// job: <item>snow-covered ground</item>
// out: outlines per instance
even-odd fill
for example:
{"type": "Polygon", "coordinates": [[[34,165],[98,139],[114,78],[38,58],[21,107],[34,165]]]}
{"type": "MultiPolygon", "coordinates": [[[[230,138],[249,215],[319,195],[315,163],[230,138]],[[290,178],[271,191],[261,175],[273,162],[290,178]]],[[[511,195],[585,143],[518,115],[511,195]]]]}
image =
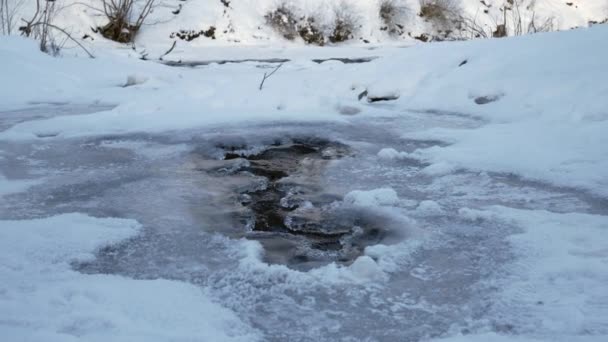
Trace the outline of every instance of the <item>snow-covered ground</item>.
{"type": "MultiPolygon", "coordinates": [[[[139,54],[147,53],[150,57],[161,55],[177,40],[177,45],[169,59],[207,59],[206,48],[220,46],[272,46],[297,47],[305,44],[301,38],[290,41],[268,24],[266,16],[281,7],[289,10],[297,21],[302,18],[313,18],[319,30],[328,36],[335,27],[336,18],[347,17],[354,27],[351,39],[343,43],[329,45],[346,46],[410,45],[420,41],[415,38],[426,34],[430,39],[442,36],[442,32],[453,31],[448,39],[467,39],[476,35],[471,31],[449,21],[468,22],[476,31],[491,35],[498,25],[505,21],[504,5],[508,6],[506,23],[509,35],[514,35],[515,31],[554,30],[568,30],[578,27],[587,27],[593,23],[602,22],[608,19],[608,2],[604,0],[509,0],[438,0],[434,2],[426,0],[156,0],[155,8],[138,35],[134,44],[139,54]],[[437,20],[421,16],[421,3],[444,3],[450,18],[437,20]],[[213,36],[201,36],[190,41],[177,38],[175,33],[208,31],[211,27],[215,28],[213,36]],[[381,8],[384,3],[390,3],[393,9],[384,16],[390,18],[389,23],[382,19],[381,8]],[[391,33],[391,27],[398,29],[398,34],[391,33]]],[[[106,24],[107,20],[103,14],[102,0],[56,0],[56,12],[53,22],[66,30],[91,50],[95,52],[110,47],[128,52],[131,48],[107,41],[95,29],[106,24]]],[[[16,11],[14,33],[21,24],[20,18],[28,19],[35,11],[35,1],[7,0],[16,11]]],[[[63,54],[80,53],[73,43],[67,41],[63,54]]],[[[134,16],[138,15],[137,8],[145,0],[136,0],[134,16]]]]}
{"type": "Polygon", "coordinates": [[[93,340],[226,341],[410,341],[423,340],[474,341],[605,341],[608,337],[608,209],[608,49],[608,26],[598,25],[591,28],[508,39],[441,43],[409,47],[333,47],[329,48],[213,47],[205,60],[288,58],[260,91],[260,79],[279,64],[259,61],[175,68],[104,49],[96,51],[97,59],[65,56],[57,59],[37,52],[35,43],[19,38],[0,38],[0,220],[0,334],[12,341],[89,341],[93,340]],[[223,201],[226,190],[240,184],[222,183],[200,171],[206,160],[220,157],[220,146],[240,146],[256,151],[283,139],[316,137],[344,143],[355,152],[329,164],[318,179],[320,189],[341,196],[338,204],[380,217],[391,238],[369,247],[352,263],[330,263],[305,271],[265,262],[263,245],[222,214],[233,214],[223,201]],[[367,58],[356,63],[325,59],[334,57],[367,58]],[[391,101],[367,102],[386,95],[391,101]]]}

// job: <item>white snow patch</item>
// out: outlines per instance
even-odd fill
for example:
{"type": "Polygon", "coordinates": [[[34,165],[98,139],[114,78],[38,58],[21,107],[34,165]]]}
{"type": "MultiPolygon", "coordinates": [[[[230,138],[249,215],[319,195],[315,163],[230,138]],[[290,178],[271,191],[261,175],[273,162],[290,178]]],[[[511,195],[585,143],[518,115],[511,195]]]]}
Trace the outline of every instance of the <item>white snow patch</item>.
{"type": "Polygon", "coordinates": [[[425,200],[421,201],[416,209],[416,213],[423,215],[430,216],[436,216],[443,215],[444,211],[440,204],[435,201],[431,200],[425,200]]]}
{"type": "Polygon", "coordinates": [[[437,162],[435,163],[430,165],[426,167],[421,172],[429,176],[441,176],[449,174],[455,171],[456,169],[454,165],[447,162],[437,162]]]}
{"type": "Polygon", "coordinates": [[[408,158],[410,157],[409,153],[405,152],[400,152],[393,148],[382,148],[377,154],[378,158],[382,159],[383,160],[395,160],[408,158]]]}
{"type": "Polygon", "coordinates": [[[371,257],[367,256],[361,256],[354,261],[349,267],[355,276],[370,280],[375,280],[383,277],[384,275],[378,265],[371,257]]]}
{"type": "Polygon", "coordinates": [[[17,193],[23,192],[31,187],[42,183],[44,181],[39,179],[35,180],[20,180],[8,179],[4,176],[0,174],[0,198],[7,195],[17,193]]]}
{"type": "Polygon", "coordinates": [[[399,199],[397,194],[394,189],[388,188],[382,188],[366,191],[357,190],[349,192],[344,198],[344,202],[351,205],[365,207],[391,206],[395,206],[399,204],[399,199]]]}
{"type": "Polygon", "coordinates": [[[163,280],[135,280],[111,275],[87,275],[72,271],[70,262],[92,259],[95,249],[129,238],[138,232],[140,226],[136,221],[121,219],[100,219],[78,214],[67,214],[43,219],[16,221],[0,221],[0,335],[7,341],[147,341],[189,340],[196,339],[214,341],[250,341],[256,338],[256,333],[241,321],[230,311],[214,303],[207,297],[202,289],[185,283],[163,280]]]}
{"type": "Polygon", "coordinates": [[[148,81],[150,77],[143,75],[136,74],[132,74],[127,77],[127,80],[124,86],[125,87],[127,87],[142,84],[148,81]]]}
{"type": "Polygon", "coordinates": [[[371,102],[381,100],[395,100],[399,99],[400,95],[400,90],[389,86],[388,87],[381,84],[375,84],[377,85],[370,86],[367,91],[367,98],[368,102],[371,102]]]}
{"type": "Polygon", "coordinates": [[[464,219],[472,222],[484,220],[490,220],[495,219],[495,214],[492,213],[487,211],[467,208],[460,208],[458,211],[459,216],[464,219]]]}
{"type": "Polygon", "coordinates": [[[501,281],[499,294],[493,309],[500,317],[501,321],[515,326],[518,331],[544,337],[541,339],[554,341],[556,335],[564,338],[584,335],[597,336],[597,341],[608,336],[608,293],[606,289],[608,278],[608,216],[574,213],[559,214],[540,210],[525,210],[496,206],[488,209],[486,214],[515,224],[523,229],[523,233],[512,235],[509,239],[516,255],[515,262],[511,265],[508,275],[501,281]]]}

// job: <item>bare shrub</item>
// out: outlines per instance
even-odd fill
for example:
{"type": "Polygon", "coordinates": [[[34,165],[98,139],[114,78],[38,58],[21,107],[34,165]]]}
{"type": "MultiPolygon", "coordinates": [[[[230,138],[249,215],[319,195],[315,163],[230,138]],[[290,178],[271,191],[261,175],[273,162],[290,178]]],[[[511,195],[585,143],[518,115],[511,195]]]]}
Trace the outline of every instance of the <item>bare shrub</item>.
{"type": "Polygon", "coordinates": [[[281,4],[280,6],[265,15],[266,23],[279,33],[285,38],[289,40],[294,40],[298,35],[298,19],[294,13],[294,10],[285,4],[281,4]]]}
{"type": "Polygon", "coordinates": [[[450,40],[454,39],[453,34],[461,29],[461,24],[462,10],[457,0],[419,0],[420,6],[420,11],[419,16],[423,18],[435,28],[436,33],[432,35],[432,40],[450,40]]]}
{"type": "Polygon", "coordinates": [[[518,36],[543,32],[555,31],[555,19],[552,17],[538,18],[534,9],[535,2],[531,2],[525,9],[532,14],[526,16],[522,10],[522,0],[505,0],[501,12],[501,18],[493,18],[493,24],[489,25],[483,25],[479,24],[476,18],[460,16],[461,32],[464,39],[477,38],[501,38],[511,36],[518,36]]]}
{"type": "Polygon", "coordinates": [[[16,16],[18,11],[22,4],[23,4],[24,0],[0,0],[0,34],[4,35],[8,35],[12,34],[14,29],[16,25],[16,16]]]}
{"type": "Polygon", "coordinates": [[[335,43],[343,42],[354,38],[354,35],[358,28],[359,23],[359,19],[356,15],[354,10],[351,6],[344,2],[334,9],[334,20],[328,38],[330,42],[335,43]]]}
{"type": "Polygon", "coordinates": [[[460,12],[460,8],[457,1],[453,0],[419,0],[420,6],[420,11],[419,15],[427,20],[432,21],[446,22],[455,16],[454,15],[460,12]]]}
{"type": "Polygon", "coordinates": [[[104,14],[108,21],[106,25],[98,28],[100,33],[106,38],[123,43],[127,43],[132,42],[146,19],[153,10],[157,0],[101,0],[104,14]]]}
{"type": "Polygon", "coordinates": [[[59,43],[58,42],[52,32],[53,27],[52,23],[57,10],[56,5],[56,1],[40,0],[36,0],[36,9],[32,17],[28,20],[22,19],[25,25],[18,28],[25,37],[31,37],[39,41],[39,47],[41,51],[55,56],[59,54],[61,47],[65,42],[59,43]]]}
{"type": "Polygon", "coordinates": [[[294,40],[298,37],[302,38],[306,44],[311,44],[323,46],[325,43],[325,36],[322,29],[318,24],[314,16],[303,16],[297,14],[297,9],[282,3],[275,9],[265,15],[266,23],[285,38],[289,40],[294,40]]]}
{"type": "Polygon", "coordinates": [[[387,31],[391,35],[396,36],[400,35],[404,33],[404,23],[407,19],[407,17],[410,13],[410,9],[406,5],[403,0],[380,0],[379,15],[384,25],[382,29],[387,31]]]}
{"type": "Polygon", "coordinates": [[[41,51],[52,55],[57,56],[68,39],[75,43],[92,58],[94,57],[79,41],[74,38],[64,29],[53,24],[53,20],[58,10],[56,6],[57,0],[36,0],[36,9],[33,15],[30,19],[22,19],[24,25],[19,27],[19,30],[23,36],[30,37],[39,40],[39,46],[41,51]],[[63,36],[63,40],[59,40],[54,34],[54,30],[60,32],[63,36]]]}
{"type": "Polygon", "coordinates": [[[543,32],[555,31],[554,22],[554,18],[550,17],[542,19],[537,18],[535,10],[534,11],[535,2],[532,2],[526,9],[532,12],[530,18],[525,18],[521,10],[522,0],[512,0],[507,4],[511,4],[510,9],[506,3],[503,10],[504,12],[504,24],[507,28],[507,10],[511,10],[511,19],[512,35],[517,36],[527,34],[531,34],[543,32]]]}

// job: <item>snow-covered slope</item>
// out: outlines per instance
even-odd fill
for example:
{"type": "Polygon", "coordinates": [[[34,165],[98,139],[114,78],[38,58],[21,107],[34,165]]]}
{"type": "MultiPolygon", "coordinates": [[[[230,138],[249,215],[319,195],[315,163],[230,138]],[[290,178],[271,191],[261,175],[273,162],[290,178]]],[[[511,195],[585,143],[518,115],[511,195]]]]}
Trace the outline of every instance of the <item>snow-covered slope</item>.
{"type": "MultiPolygon", "coordinates": [[[[283,5],[296,20],[313,17],[316,27],[326,35],[330,35],[336,24],[336,18],[343,17],[354,24],[350,44],[416,42],[416,37],[425,39],[467,39],[479,34],[490,35],[504,19],[503,8],[507,4],[506,21],[509,35],[514,35],[518,25],[522,25],[521,34],[536,29],[567,30],[576,27],[587,27],[592,22],[602,22],[608,18],[608,2],[604,0],[518,0],[511,6],[504,0],[439,0],[438,3],[449,3],[449,12],[445,19],[421,16],[421,0],[233,0],[229,1],[211,0],[160,0],[137,37],[136,44],[139,48],[158,52],[167,50],[175,39],[179,41],[178,49],[234,44],[257,45],[288,45],[305,43],[298,36],[292,43],[269,25],[266,16],[283,5]],[[208,37],[202,35],[190,41],[178,38],[177,33],[198,33],[214,28],[213,35],[208,37]],[[388,23],[381,18],[381,7],[383,3],[391,3],[393,8],[384,16],[390,18],[388,23]],[[530,28],[533,21],[535,29],[530,28]],[[464,19],[467,27],[462,26],[464,19]]],[[[88,46],[103,46],[110,43],[92,30],[108,22],[100,11],[102,0],[57,0],[58,8],[55,23],[63,27],[88,46]]],[[[22,17],[27,17],[33,10],[33,1],[24,3],[19,9],[22,17]]],[[[286,22],[290,19],[282,13],[281,20],[286,22]]]]}
{"type": "MultiPolygon", "coordinates": [[[[0,94],[4,106],[17,107],[27,101],[48,102],[108,102],[121,104],[110,112],[74,117],[62,117],[25,123],[0,133],[1,138],[19,139],[51,134],[66,136],[177,129],[247,120],[342,120],[341,108],[353,107],[367,114],[387,113],[392,116],[400,110],[445,112],[473,116],[490,123],[477,130],[431,130],[403,133],[413,138],[447,140],[455,143],[447,147],[420,151],[416,156],[431,162],[449,163],[454,167],[469,167],[495,171],[515,172],[534,179],[549,179],[559,185],[582,187],[596,193],[607,194],[608,142],[607,84],[601,80],[608,78],[606,40],[608,28],[602,25],[590,29],[534,35],[512,39],[441,43],[413,48],[361,51],[380,58],[367,63],[347,65],[334,60],[319,64],[310,61],[316,57],[316,50],[303,50],[266,83],[264,92],[258,88],[263,71],[248,63],[186,70],[110,56],[91,61],[80,59],[56,59],[35,53],[35,48],[20,41],[2,47],[3,62],[0,71],[14,85],[0,94]],[[389,108],[360,103],[356,97],[367,88],[369,95],[391,93],[401,96],[389,108]],[[144,84],[122,88],[130,75],[138,75],[144,84]]],[[[268,51],[249,48],[249,52],[263,57],[268,51]]],[[[224,58],[230,58],[230,51],[222,50],[224,58]]]]}

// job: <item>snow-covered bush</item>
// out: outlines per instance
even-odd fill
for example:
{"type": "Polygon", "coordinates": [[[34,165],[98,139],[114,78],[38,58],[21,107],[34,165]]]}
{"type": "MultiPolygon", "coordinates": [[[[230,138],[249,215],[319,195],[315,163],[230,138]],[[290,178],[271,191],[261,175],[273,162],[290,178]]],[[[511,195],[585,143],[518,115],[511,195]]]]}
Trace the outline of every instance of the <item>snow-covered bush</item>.
{"type": "Polygon", "coordinates": [[[454,0],[419,0],[420,6],[419,16],[432,25],[436,32],[433,36],[433,40],[440,40],[451,39],[453,33],[461,29],[462,14],[462,10],[458,1],[454,0]]]}
{"type": "Polygon", "coordinates": [[[265,15],[266,23],[272,28],[286,39],[293,40],[300,36],[307,44],[321,45],[321,46],[325,44],[325,36],[322,29],[313,15],[305,15],[298,13],[300,12],[295,6],[282,3],[275,9],[269,12],[265,15]]]}
{"type": "Polygon", "coordinates": [[[447,20],[454,14],[459,12],[459,7],[457,1],[453,0],[419,0],[420,4],[420,16],[426,19],[431,20],[439,20],[443,21],[447,20]]]}
{"type": "Polygon", "coordinates": [[[397,36],[403,34],[405,28],[404,24],[407,20],[407,17],[410,11],[404,0],[380,0],[379,15],[384,25],[381,29],[387,31],[390,35],[397,36]]]}
{"type": "Polygon", "coordinates": [[[265,15],[266,23],[285,38],[289,40],[293,40],[297,37],[298,33],[298,23],[299,19],[294,13],[294,9],[287,5],[288,4],[283,3],[276,8],[265,15]]]}
{"type": "Polygon", "coordinates": [[[524,0],[505,0],[498,14],[491,17],[491,23],[487,23],[483,24],[477,21],[477,17],[461,16],[459,22],[462,35],[464,39],[479,38],[499,38],[511,36],[517,36],[542,32],[549,32],[555,30],[555,18],[551,16],[539,16],[536,11],[535,5],[535,1],[530,1],[526,6],[524,0]]]}
{"type": "Polygon", "coordinates": [[[330,42],[335,43],[343,42],[354,38],[354,35],[359,26],[359,18],[353,7],[344,2],[334,9],[334,18],[328,38],[330,42]]]}
{"type": "Polygon", "coordinates": [[[301,20],[298,25],[298,32],[301,38],[308,44],[312,44],[322,46],[325,44],[325,37],[321,28],[313,16],[307,17],[301,20]]]}

